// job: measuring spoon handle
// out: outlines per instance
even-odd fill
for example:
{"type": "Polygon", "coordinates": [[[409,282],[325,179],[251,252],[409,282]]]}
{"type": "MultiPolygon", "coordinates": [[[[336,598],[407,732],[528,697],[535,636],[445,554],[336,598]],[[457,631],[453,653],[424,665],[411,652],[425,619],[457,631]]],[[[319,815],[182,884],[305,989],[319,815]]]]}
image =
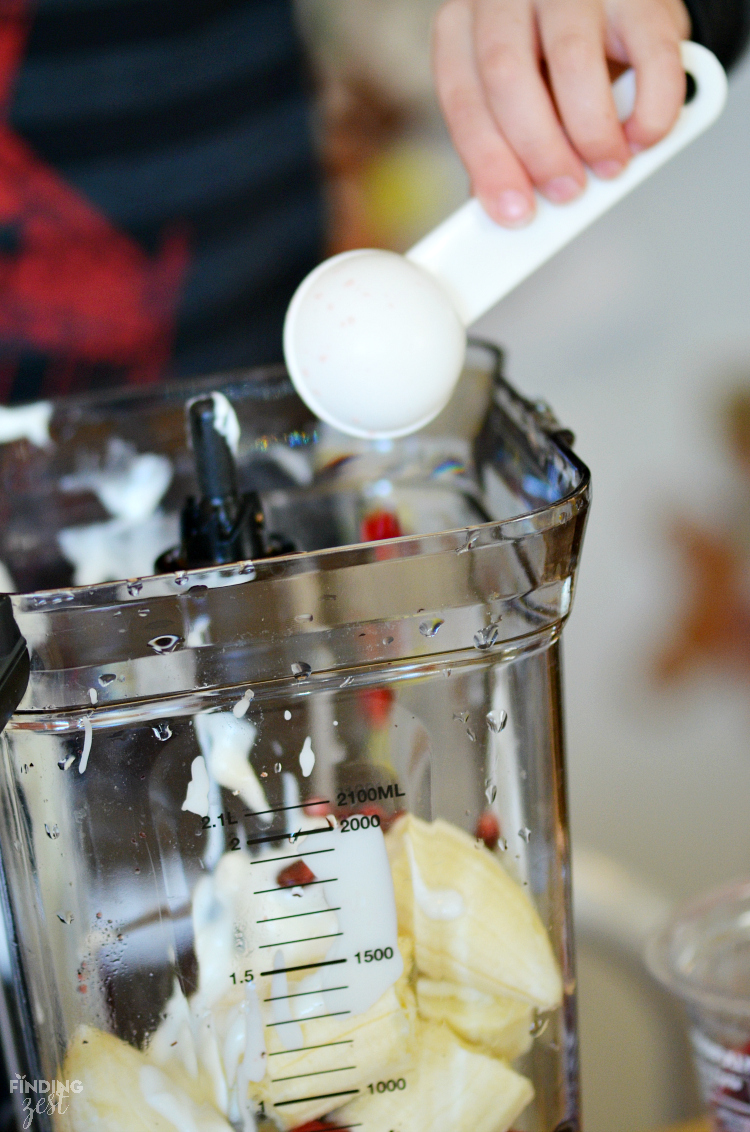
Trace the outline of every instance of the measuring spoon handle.
{"type": "MultiPolygon", "coordinates": [[[[674,127],[660,142],[632,158],[625,171],[613,180],[600,180],[587,170],[587,187],[574,202],[556,206],[537,194],[535,217],[526,228],[512,230],[501,227],[489,218],[475,198],[471,199],[406,253],[407,257],[436,276],[452,298],[465,327],[470,325],[578,234],[712,124],[719,115],[726,100],[727,82],[723,67],[709,50],[692,42],[681,43],[682,65],[697,87],[691,100],[684,105],[674,127]]],[[[630,69],[612,85],[620,121],[628,119],[635,100],[635,73],[630,69]]]]}

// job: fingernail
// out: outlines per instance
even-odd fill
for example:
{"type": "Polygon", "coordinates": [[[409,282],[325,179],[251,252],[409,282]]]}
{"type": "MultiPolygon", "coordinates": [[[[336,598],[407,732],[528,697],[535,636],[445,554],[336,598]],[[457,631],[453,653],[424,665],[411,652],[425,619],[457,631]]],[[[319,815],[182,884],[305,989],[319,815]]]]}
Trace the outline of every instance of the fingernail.
{"type": "Polygon", "coordinates": [[[565,203],[579,195],[582,190],[580,185],[570,176],[560,176],[554,178],[547,183],[542,189],[543,194],[551,201],[555,203],[565,203]]]}
{"type": "Polygon", "coordinates": [[[528,199],[521,192],[514,190],[507,190],[501,193],[497,201],[497,210],[505,223],[510,226],[517,227],[522,226],[530,220],[532,212],[532,206],[528,199]]]}
{"type": "Polygon", "coordinates": [[[622,172],[624,167],[623,163],[615,160],[603,160],[593,164],[592,169],[596,176],[602,179],[611,179],[616,177],[622,172]]]}

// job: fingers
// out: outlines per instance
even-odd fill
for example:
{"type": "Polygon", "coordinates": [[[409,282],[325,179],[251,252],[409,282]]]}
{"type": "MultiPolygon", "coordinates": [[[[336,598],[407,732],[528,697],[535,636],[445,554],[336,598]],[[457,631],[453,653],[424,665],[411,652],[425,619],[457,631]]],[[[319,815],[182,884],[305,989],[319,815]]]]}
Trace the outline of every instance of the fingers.
{"type": "Polygon", "coordinates": [[[632,153],[653,145],[669,132],[675,122],[685,98],[686,82],[679,51],[680,40],[690,35],[690,21],[682,3],[641,3],[637,5],[626,4],[621,13],[616,13],[612,28],[627,58],[636,71],[636,100],[634,110],[624,129],[632,153]]]}
{"type": "Polygon", "coordinates": [[[691,21],[681,0],[446,0],[436,16],[433,40],[433,63],[440,102],[453,140],[471,178],[472,188],[491,217],[505,226],[519,226],[533,217],[535,188],[557,204],[575,198],[585,185],[584,163],[605,179],[620,174],[633,153],[654,143],[670,131],[684,98],[685,80],[679,56],[679,41],[689,35],[691,21]],[[624,127],[618,120],[611,90],[607,59],[636,68],[635,110],[624,127]]]}
{"type": "Polygon", "coordinates": [[[433,39],[433,63],[439,99],[456,148],[470,176],[473,191],[491,217],[504,226],[516,227],[526,223],[534,214],[534,199],[531,180],[521,161],[499,129],[486,103],[478,72],[474,48],[474,14],[471,0],[448,0],[439,11],[435,21],[433,39]]]}
{"type": "Polygon", "coordinates": [[[617,118],[606,60],[605,43],[606,23],[601,4],[593,0],[542,0],[539,9],[539,36],[559,114],[575,150],[599,177],[609,178],[618,175],[630,159],[630,150],[625,133],[617,118]]]}
{"type": "Polygon", "coordinates": [[[560,124],[552,99],[540,73],[535,15],[531,5],[512,0],[482,0],[475,5],[474,49],[484,97],[498,130],[507,141],[534,183],[544,195],[558,202],[573,199],[585,185],[585,173],[580,159],[574,151],[560,124]]]}

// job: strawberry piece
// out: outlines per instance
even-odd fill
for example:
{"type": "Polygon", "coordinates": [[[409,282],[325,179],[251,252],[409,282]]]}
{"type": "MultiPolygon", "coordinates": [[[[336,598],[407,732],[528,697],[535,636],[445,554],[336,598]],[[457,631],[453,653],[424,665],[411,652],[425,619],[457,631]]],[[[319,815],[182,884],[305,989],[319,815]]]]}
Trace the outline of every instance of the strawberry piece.
{"type": "Polygon", "coordinates": [[[291,1130],[291,1132],[340,1132],[338,1126],[319,1120],[314,1120],[291,1130]]]}
{"type": "Polygon", "coordinates": [[[307,885],[316,880],[316,878],[314,874],[303,860],[299,859],[286,867],[280,871],[277,877],[277,884],[281,887],[293,887],[307,885]]]}
{"type": "Polygon", "coordinates": [[[366,516],[362,523],[361,530],[362,541],[378,541],[393,538],[400,537],[402,532],[399,520],[396,514],[382,510],[377,510],[366,516]]]}
{"type": "Polygon", "coordinates": [[[491,811],[485,811],[480,816],[477,822],[475,830],[475,835],[477,839],[482,840],[488,849],[493,850],[497,847],[500,835],[500,826],[496,815],[491,811]]]}
{"type": "Polygon", "coordinates": [[[389,687],[375,687],[363,689],[360,694],[360,701],[365,715],[370,725],[376,728],[382,728],[388,723],[393,702],[395,698],[394,692],[389,687]]]}

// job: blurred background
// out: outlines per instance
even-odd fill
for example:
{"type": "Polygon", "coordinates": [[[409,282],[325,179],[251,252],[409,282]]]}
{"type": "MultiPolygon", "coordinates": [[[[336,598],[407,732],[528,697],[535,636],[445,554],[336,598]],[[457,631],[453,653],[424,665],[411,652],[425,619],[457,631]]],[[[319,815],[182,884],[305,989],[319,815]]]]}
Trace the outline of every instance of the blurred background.
{"type": "MultiPolygon", "coordinates": [[[[732,75],[729,106],[718,124],[481,320],[475,331],[506,349],[508,378],[525,394],[544,397],[577,436],[576,450],[594,471],[594,501],[573,615],[565,634],[568,757],[574,847],[585,1127],[590,1132],[638,1132],[700,1111],[678,1016],[643,971],[638,957],[643,934],[671,902],[750,871],[750,255],[750,60],[732,75]]],[[[319,92],[319,125],[331,198],[330,251],[371,244],[403,250],[464,199],[469,187],[440,121],[430,82],[428,40],[435,0],[297,0],[319,92]]]]}

